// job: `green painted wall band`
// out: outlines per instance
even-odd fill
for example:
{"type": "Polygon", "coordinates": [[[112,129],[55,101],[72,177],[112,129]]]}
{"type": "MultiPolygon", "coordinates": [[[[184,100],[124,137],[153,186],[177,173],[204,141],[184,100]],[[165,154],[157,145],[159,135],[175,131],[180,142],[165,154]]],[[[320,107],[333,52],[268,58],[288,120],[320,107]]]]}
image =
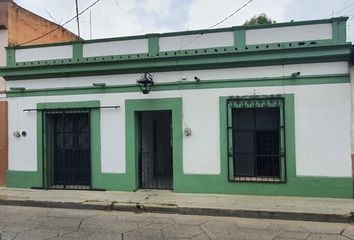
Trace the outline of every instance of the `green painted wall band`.
{"type": "Polygon", "coordinates": [[[82,42],[76,42],[72,44],[73,50],[73,60],[82,59],[83,57],[83,46],[82,42]]]}
{"type": "MultiPolygon", "coordinates": [[[[283,184],[277,184],[276,188],[274,188],[273,184],[265,184],[243,183],[237,187],[237,194],[251,195],[290,196],[321,197],[344,198],[352,199],[350,187],[352,186],[352,178],[348,177],[324,177],[298,176],[291,183],[283,184]],[[250,188],[249,186],[254,186],[250,188]]],[[[186,181],[192,181],[193,185],[189,187],[186,182],[184,188],[174,189],[174,192],[195,193],[212,193],[235,194],[236,190],[232,190],[230,187],[230,182],[225,184],[224,179],[218,175],[214,176],[206,175],[186,175],[186,181]],[[205,188],[206,185],[213,186],[222,182],[222,184],[214,188],[205,188]]],[[[30,188],[34,186],[41,186],[42,182],[38,173],[39,172],[25,171],[17,171],[7,170],[7,177],[8,180],[7,185],[9,187],[22,188],[30,188]]],[[[128,184],[123,184],[131,182],[131,177],[125,174],[116,174],[108,173],[103,175],[104,177],[96,180],[95,186],[103,186],[108,190],[132,191],[133,187],[128,184]],[[121,184],[117,183],[117,180],[121,181],[121,184]]]]}
{"type": "MultiPolygon", "coordinates": [[[[15,49],[7,47],[6,48],[6,53],[7,57],[6,60],[7,66],[14,66],[16,64],[15,53],[15,49]]],[[[1,69],[0,71],[1,73],[1,69]]]]}
{"type": "Polygon", "coordinates": [[[159,35],[157,34],[149,34],[145,36],[149,37],[148,38],[148,51],[150,55],[156,55],[159,51],[159,35]]]}
{"type": "Polygon", "coordinates": [[[33,171],[20,171],[8,170],[7,173],[7,187],[21,188],[42,187],[42,175],[40,171],[41,170],[33,171]]]}
{"type": "Polygon", "coordinates": [[[244,49],[246,45],[246,31],[243,29],[234,29],[234,46],[239,49],[244,49]]]}
{"type": "MultiPolygon", "coordinates": [[[[322,84],[327,84],[350,83],[350,78],[348,74],[338,74],[334,75],[299,76],[295,78],[290,77],[264,78],[240,79],[209,80],[207,80],[198,82],[188,82],[158,83],[150,91],[159,91],[188,90],[208,89],[217,88],[255,87],[278,86],[305,85],[322,84]]],[[[139,87],[135,84],[127,84],[129,85],[124,85],[100,87],[93,87],[95,86],[85,87],[59,88],[39,89],[28,89],[21,91],[14,90],[5,92],[8,98],[17,97],[44,96],[67,95],[94,94],[114,93],[135,92],[140,92],[139,87]]]]}

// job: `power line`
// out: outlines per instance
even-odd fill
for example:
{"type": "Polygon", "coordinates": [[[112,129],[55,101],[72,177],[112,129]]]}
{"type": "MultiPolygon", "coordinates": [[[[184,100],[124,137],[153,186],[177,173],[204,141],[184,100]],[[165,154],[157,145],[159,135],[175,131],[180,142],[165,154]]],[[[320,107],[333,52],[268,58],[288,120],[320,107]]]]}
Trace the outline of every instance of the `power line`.
{"type": "MultiPolygon", "coordinates": [[[[207,29],[210,29],[215,27],[226,21],[240,11],[252,2],[254,0],[250,0],[247,2],[239,8],[237,9],[232,13],[231,14],[220,21],[208,27],[207,29]]],[[[204,35],[204,33],[202,33],[200,34],[184,45],[178,50],[180,50],[185,47],[187,46],[196,40],[204,35]]]]}
{"type": "Polygon", "coordinates": [[[118,8],[119,8],[123,11],[124,11],[123,7],[122,7],[118,1],[119,0],[115,0],[115,2],[118,8]]]}
{"type": "Polygon", "coordinates": [[[343,13],[343,17],[344,16],[350,13],[354,10],[354,6],[353,8],[343,13]]]}
{"type": "Polygon", "coordinates": [[[325,18],[332,17],[336,14],[342,11],[347,9],[348,8],[349,8],[354,5],[354,4],[350,4],[345,7],[336,11],[331,14],[326,16],[325,18]]]}
{"type": "Polygon", "coordinates": [[[44,9],[48,15],[56,24],[60,24],[60,21],[59,21],[52,16],[50,12],[46,9],[44,7],[44,9]]]}
{"type": "Polygon", "coordinates": [[[238,9],[235,11],[230,15],[225,18],[217,23],[213,25],[208,28],[209,29],[213,28],[220,24],[224,22],[233,16],[238,12],[241,10],[253,1],[254,0],[249,0],[248,2],[243,5],[238,9]]]}
{"type": "Polygon", "coordinates": [[[92,11],[90,10],[89,14],[89,18],[90,30],[90,41],[92,38],[92,11]]]}
{"type": "Polygon", "coordinates": [[[73,17],[61,25],[60,25],[52,30],[40,36],[30,40],[17,45],[15,46],[21,46],[32,42],[42,38],[49,35],[50,34],[63,27],[67,24],[75,19],[82,14],[95,5],[102,0],[97,0],[94,2],[78,14],[73,17]]]}

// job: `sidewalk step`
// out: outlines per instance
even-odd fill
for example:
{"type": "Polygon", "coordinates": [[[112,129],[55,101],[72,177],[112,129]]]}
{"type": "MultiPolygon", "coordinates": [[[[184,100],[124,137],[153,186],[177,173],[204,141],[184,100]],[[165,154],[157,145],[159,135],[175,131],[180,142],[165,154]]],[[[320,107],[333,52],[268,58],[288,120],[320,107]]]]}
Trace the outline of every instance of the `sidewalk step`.
{"type": "Polygon", "coordinates": [[[174,204],[151,204],[132,202],[89,201],[82,202],[54,201],[27,200],[23,199],[19,200],[13,199],[0,199],[0,205],[10,205],[19,206],[40,207],[73,209],[99,210],[118,211],[130,211],[139,213],[143,212],[154,213],[179,214],[190,215],[224,216],[233,217],[252,218],[275,219],[291,220],[312,221],[333,222],[350,223],[354,223],[354,218],[352,214],[336,214],[314,213],[304,212],[276,211],[258,210],[236,209],[188,207],[180,207],[174,204]]]}

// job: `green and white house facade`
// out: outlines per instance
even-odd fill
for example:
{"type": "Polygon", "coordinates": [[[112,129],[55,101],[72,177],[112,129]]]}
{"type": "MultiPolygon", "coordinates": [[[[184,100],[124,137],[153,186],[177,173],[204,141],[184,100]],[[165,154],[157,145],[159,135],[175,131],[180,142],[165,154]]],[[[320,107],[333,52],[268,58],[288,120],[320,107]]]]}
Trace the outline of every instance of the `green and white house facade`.
{"type": "Polygon", "coordinates": [[[352,198],[353,194],[351,153],[351,92],[350,67],[351,43],[346,41],[346,17],[330,19],[256,26],[238,26],[229,28],[146,35],[42,45],[7,48],[7,66],[0,69],[0,73],[6,80],[9,115],[9,157],[7,183],[9,187],[40,188],[79,188],[132,191],[144,188],[171,189],[176,192],[335,197],[352,198]],[[148,94],[143,94],[136,81],[146,73],[151,74],[154,84],[148,94]]]}

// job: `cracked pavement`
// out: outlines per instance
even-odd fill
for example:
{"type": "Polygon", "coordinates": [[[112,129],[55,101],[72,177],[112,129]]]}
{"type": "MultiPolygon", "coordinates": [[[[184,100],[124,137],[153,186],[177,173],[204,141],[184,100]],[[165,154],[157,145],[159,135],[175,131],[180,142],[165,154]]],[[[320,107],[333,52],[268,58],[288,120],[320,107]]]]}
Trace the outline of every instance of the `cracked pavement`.
{"type": "Polygon", "coordinates": [[[0,222],[1,240],[46,240],[101,239],[136,240],[140,239],[149,240],[169,239],[182,240],[186,239],[197,240],[216,240],[220,239],[251,240],[297,240],[301,239],[312,240],[342,240],[354,239],[354,224],[295,221],[259,219],[228,217],[219,217],[188,215],[146,213],[135,213],[129,212],[63,209],[10,206],[0,206],[0,222]]]}

